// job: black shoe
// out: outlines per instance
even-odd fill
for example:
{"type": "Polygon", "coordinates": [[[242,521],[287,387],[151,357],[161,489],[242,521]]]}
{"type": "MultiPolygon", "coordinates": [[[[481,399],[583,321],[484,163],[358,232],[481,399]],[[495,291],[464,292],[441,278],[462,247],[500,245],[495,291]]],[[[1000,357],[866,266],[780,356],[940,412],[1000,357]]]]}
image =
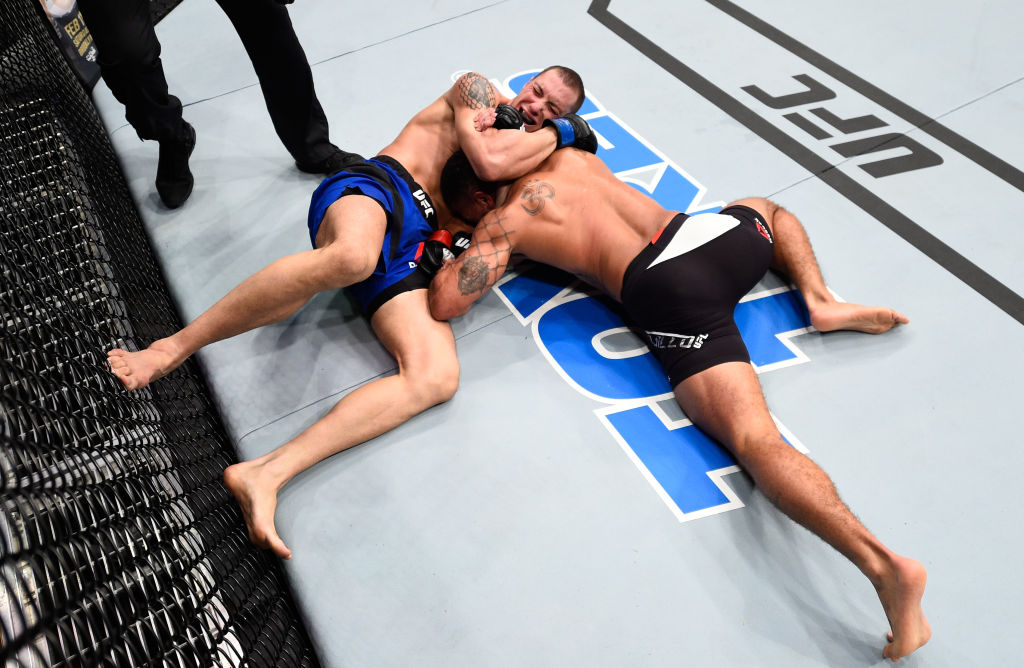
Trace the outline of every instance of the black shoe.
{"type": "Polygon", "coordinates": [[[336,149],[334,153],[330,154],[327,158],[313,163],[307,163],[296,161],[296,165],[299,170],[307,173],[329,175],[333,174],[356,162],[361,162],[365,160],[361,155],[344,151],[340,149],[336,149]]]}
{"type": "Polygon", "coordinates": [[[168,208],[178,208],[187,200],[193,190],[194,178],[189,169],[188,160],[195,147],[196,133],[191,124],[185,123],[180,137],[174,140],[161,141],[156,179],[155,184],[160,198],[168,208]]]}

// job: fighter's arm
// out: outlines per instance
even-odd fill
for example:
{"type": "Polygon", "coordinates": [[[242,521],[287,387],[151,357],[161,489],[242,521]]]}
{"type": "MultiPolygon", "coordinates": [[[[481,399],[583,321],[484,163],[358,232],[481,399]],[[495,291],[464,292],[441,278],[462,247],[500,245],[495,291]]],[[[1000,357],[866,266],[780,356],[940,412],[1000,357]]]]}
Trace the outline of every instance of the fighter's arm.
{"type": "Polygon", "coordinates": [[[428,295],[429,305],[433,317],[439,320],[446,320],[466,313],[474,302],[487,292],[505,272],[514,249],[515,230],[513,216],[500,208],[490,212],[484,216],[475,228],[469,248],[454,260],[444,265],[436,274],[431,284],[428,295]]]}
{"type": "Polygon", "coordinates": [[[475,121],[477,114],[483,109],[493,107],[502,101],[497,92],[487,79],[480,74],[471,72],[461,76],[449,92],[448,98],[455,115],[455,130],[460,147],[466,155],[478,176],[485,181],[503,181],[515,179],[527,173],[536,167],[556,149],[557,133],[553,128],[546,127],[532,133],[490,128],[478,131],[475,121]]]}

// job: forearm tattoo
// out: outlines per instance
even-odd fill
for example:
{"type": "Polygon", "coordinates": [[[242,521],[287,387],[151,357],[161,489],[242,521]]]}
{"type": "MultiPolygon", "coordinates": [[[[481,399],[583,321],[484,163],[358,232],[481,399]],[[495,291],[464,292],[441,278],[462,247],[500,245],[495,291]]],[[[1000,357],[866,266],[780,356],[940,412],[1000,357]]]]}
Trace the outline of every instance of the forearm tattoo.
{"type": "Polygon", "coordinates": [[[485,77],[475,73],[469,73],[460,78],[457,83],[457,89],[459,102],[474,110],[496,106],[497,98],[493,87],[485,77]]]}
{"type": "Polygon", "coordinates": [[[546,200],[553,199],[555,195],[555,190],[548,182],[535,179],[528,181],[520,197],[522,207],[529,215],[534,216],[538,215],[544,208],[546,200]]]}
{"type": "Polygon", "coordinates": [[[472,257],[467,259],[459,271],[458,280],[458,284],[461,294],[465,296],[477,293],[486,288],[490,274],[488,262],[479,257],[472,257]]]}
{"type": "Polygon", "coordinates": [[[482,291],[497,281],[505,272],[511,253],[510,229],[506,227],[506,219],[495,212],[491,212],[477,225],[483,227],[488,236],[486,240],[475,241],[474,245],[463,256],[463,261],[458,273],[458,287],[463,296],[473,295],[482,291]]]}

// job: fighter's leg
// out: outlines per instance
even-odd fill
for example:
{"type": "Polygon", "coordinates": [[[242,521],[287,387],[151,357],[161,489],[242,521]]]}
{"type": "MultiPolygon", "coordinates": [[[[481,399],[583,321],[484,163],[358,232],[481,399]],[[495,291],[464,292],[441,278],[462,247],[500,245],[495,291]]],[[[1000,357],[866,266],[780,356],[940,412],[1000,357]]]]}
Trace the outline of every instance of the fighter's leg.
{"type": "Polygon", "coordinates": [[[350,285],[368,277],[376,266],[386,229],[386,217],[380,205],[368,196],[350,195],[339,199],[328,208],[317,237],[317,248],[281,258],[245,280],[186,327],[168,338],[155,341],[145,350],[133,353],[118,349],[108,352],[108,364],[128,389],[138,389],[172,371],[203,346],[290,316],[318,292],[350,285]]]}
{"type": "Polygon", "coordinates": [[[828,475],[810,459],[787,444],[781,437],[768,411],[755,373],[748,363],[733,362],[716,366],[688,378],[676,386],[675,395],[680,405],[694,423],[728,448],[753,479],[763,494],[788,516],[816,534],[853,562],[868,578],[875,588],[889,621],[894,638],[885,648],[884,656],[894,659],[907,655],[928,641],[931,631],[920,605],[927,579],[925,569],[919,562],[893,553],[865,528],[842,501],[828,475]]]}
{"type": "Polygon", "coordinates": [[[791,212],[771,201],[763,198],[747,198],[729,204],[746,206],[761,213],[773,234],[774,242],[772,268],[786,274],[798,288],[807,305],[812,325],[821,332],[845,329],[877,334],[910,321],[906,316],[886,307],[868,306],[837,301],[826,286],[804,227],[791,212]]]}
{"type": "Polygon", "coordinates": [[[371,322],[378,337],[398,361],[398,373],[363,385],[342,398],[326,415],[294,439],[262,457],[230,466],[224,473],[225,482],[240,504],[253,542],[260,547],[269,548],[285,559],[292,554],[275,530],[274,519],[278,491],[296,474],[332,455],[384,433],[426,409],[450,398],[457,388],[459,371],[454,338],[449,323],[433,320],[428,311],[425,289],[400,294],[386,302],[374,315],[371,322]]]}

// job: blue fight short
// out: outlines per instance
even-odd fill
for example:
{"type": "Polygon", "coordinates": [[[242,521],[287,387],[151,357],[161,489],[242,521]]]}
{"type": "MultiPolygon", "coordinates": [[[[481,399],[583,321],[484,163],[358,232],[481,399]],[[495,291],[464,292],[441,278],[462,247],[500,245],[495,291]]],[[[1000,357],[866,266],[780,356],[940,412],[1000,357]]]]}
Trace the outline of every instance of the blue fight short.
{"type": "Polygon", "coordinates": [[[342,170],[326,178],[313,193],[308,219],[311,243],[316,246],[316,237],[327,208],[340,198],[349,195],[362,195],[372,198],[380,204],[387,216],[387,226],[382,249],[375,270],[369,278],[348,288],[356,297],[368,317],[390,299],[404,292],[429,287],[430,279],[424,272],[416,271],[424,240],[437,228],[435,209],[427,192],[417,184],[398,161],[384,154],[365,161],[348,165],[342,170]]]}

